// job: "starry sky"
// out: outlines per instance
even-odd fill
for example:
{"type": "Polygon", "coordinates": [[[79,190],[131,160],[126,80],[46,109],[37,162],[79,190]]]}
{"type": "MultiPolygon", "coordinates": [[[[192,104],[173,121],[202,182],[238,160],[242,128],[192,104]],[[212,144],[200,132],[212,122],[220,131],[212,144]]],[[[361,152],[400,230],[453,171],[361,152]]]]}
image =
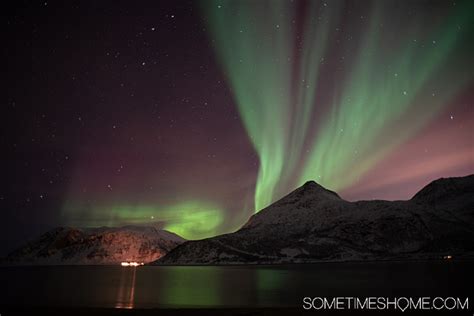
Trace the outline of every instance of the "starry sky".
{"type": "Polygon", "coordinates": [[[408,199],[429,181],[442,177],[467,175],[474,172],[474,81],[473,62],[474,9],[472,1],[238,1],[19,1],[2,7],[5,35],[2,46],[4,66],[2,117],[2,179],[0,191],[2,253],[54,226],[152,225],[172,231],[192,240],[237,230],[250,216],[310,179],[314,180],[349,200],[372,199],[408,199]]]}

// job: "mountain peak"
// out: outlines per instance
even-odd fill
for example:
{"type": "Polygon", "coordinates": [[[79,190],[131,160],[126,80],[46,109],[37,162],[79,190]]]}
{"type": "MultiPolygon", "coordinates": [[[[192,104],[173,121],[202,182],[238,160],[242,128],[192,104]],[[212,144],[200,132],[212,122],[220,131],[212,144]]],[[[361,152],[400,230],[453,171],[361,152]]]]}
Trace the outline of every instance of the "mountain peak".
{"type": "Polygon", "coordinates": [[[304,209],[309,210],[320,205],[333,205],[345,202],[338,194],[325,188],[319,184],[312,180],[311,180],[304,183],[304,184],[288,194],[272,204],[268,206],[252,216],[244,226],[244,228],[262,221],[268,221],[268,216],[272,217],[276,214],[285,214],[285,216],[293,216],[295,209],[304,209]]]}
{"type": "Polygon", "coordinates": [[[295,194],[299,197],[301,197],[301,195],[308,195],[312,197],[320,199],[320,198],[337,199],[341,199],[339,195],[335,192],[327,189],[313,180],[310,180],[306,182],[301,186],[288,195],[289,196],[293,194],[295,194]]]}

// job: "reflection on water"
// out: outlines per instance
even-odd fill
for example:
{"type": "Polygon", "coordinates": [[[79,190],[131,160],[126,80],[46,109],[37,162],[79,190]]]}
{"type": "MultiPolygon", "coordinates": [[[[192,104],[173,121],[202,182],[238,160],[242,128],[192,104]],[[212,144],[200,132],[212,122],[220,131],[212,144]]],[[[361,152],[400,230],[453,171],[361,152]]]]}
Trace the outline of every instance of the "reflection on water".
{"type": "MultiPolygon", "coordinates": [[[[279,269],[256,269],[257,275],[257,289],[258,301],[263,303],[271,303],[272,299],[278,295],[278,289],[285,286],[287,275],[287,271],[279,269]]],[[[264,304],[262,305],[268,305],[264,304]]]]}
{"type": "Polygon", "coordinates": [[[471,273],[473,261],[464,261],[444,260],[427,262],[329,263],[309,265],[281,266],[185,267],[167,267],[75,266],[31,267],[8,267],[0,268],[0,305],[58,306],[119,308],[123,309],[138,308],[241,307],[273,307],[294,306],[301,307],[302,298],[306,296],[357,296],[361,297],[374,296],[453,296],[466,297],[473,289],[467,277],[471,273]]]}
{"type": "Polygon", "coordinates": [[[121,269],[120,278],[120,284],[118,288],[117,300],[116,301],[115,308],[119,308],[132,309],[134,306],[135,284],[136,280],[136,274],[137,270],[136,266],[131,268],[127,268],[121,269]]]}
{"type": "Polygon", "coordinates": [[[167,267],[167,271],[163,275],[163,284],[167,286],[162,291],[162,301],[168,305],[177,306],[220,306],[220,301],[219,292],[221,292],[219,282],[222,271],[218,269],[210,269],[207,267],[178,267],[167,267]]]}

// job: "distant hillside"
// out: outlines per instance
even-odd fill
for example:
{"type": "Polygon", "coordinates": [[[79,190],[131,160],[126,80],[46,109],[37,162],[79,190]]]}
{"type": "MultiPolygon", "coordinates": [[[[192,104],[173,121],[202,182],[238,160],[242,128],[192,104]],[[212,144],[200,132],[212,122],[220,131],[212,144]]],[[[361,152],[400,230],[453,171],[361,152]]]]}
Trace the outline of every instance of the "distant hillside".
{"type": "Polygon", "coordinates": [[[75,265],[88,264],[119,264],[123,261],[149,262],[158,259],[185,240],[177,235],[169,232],[151,227],[125,226],[126,227],[111,228],[107,227],[82,229],[67,227],[60,227],[50,231],[8,255],[4,263],[9,264],[31,265],[52,264],[58,265],[67,264],[75,265]]]}

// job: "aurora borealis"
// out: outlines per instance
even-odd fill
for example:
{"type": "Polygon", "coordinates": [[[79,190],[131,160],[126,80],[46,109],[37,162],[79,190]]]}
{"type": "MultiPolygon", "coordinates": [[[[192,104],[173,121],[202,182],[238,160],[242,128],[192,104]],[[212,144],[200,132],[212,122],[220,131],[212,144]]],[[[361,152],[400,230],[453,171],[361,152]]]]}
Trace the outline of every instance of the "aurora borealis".
{"type": "Polygon", "coordinates": [[[216,47],[234,91],[241,116],[260,160],[255,196],[255,209],[260,210],[293,187],[313,179],[334,190],[344,190],[383,158],[387,152],[414,134],[435,116],[473,77],[472,73],[458,69],[448,88],[443,86],[445,79],[438,76],[440,69],[448,67],[452,71],[455,66],[449,57],[465,34],[469,34],[473,8],[460,6],[453,8],[453,16],[425,32],[415,29],[421,18],[403,20],[412,27],[400,31],[400,26],[382,23],[395,15],[402,20],[393,3],[375,2],[371,7],[357,42],[358,48],[349,40],[337,40],[341,55],[327,49],[329,38],[333,39],[353,24],[339,26],[343,3],[309,2],[299,7],[287,1],[259,2],[206,2],[212,32],[216,47]],[[321,88],[319,70],[327,63],[332,63],[335,57],[345,60],[349,63],[347,72],[338,77],[329,99],[323,101],[317,98],[321,88]],[[393,135],[401,120],[405,122],[402,130],[398,129],[396,137],[387,140],[386,135],[393,135]],[[320,104],[329,103],[324,111],[315,111],[320,104]],[[420,110],[421,104],[430,104],[430,111],[420,110]],[[404,117],[417,112],[416,121],[404,117]],[[299,44],[301,48],[294,53],[293,48],[299,44]],[[395,37],[400,36],[403,40],[394,42],[395,37]]]}
{"type": "Polygon", "coordinates": [[[2,113],[4,131],[2,139],[5,177],[0,194],[0,203],[4,216],[2,238],[23,239],[53,226],[153,225],[167,229],[193,240],[236,230],[254,213],[311,179],[349,199],[408,199],[425,184],[440,177],[463,176],[474,172],[473,110],[474,90],[473,57],[474,7],[471,1],[153,1],[136,4],[117,2],[83,2],[66,4],[52,1],[15,5],[6,21],[8,36],[3,55],[10,60],[6,73],[10,79],[2,113]]]}

